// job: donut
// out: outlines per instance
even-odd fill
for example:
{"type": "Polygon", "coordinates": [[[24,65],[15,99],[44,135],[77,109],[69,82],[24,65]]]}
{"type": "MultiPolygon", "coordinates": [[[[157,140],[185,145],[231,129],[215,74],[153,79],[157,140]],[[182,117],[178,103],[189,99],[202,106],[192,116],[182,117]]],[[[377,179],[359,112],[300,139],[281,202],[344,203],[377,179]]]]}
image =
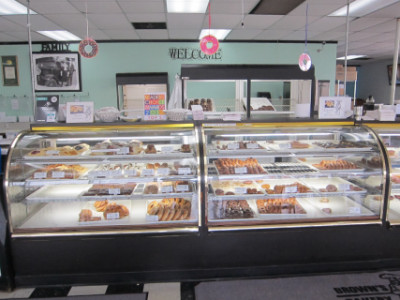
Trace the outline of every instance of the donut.
{"type": "Polygon", "coordinates": [[[95,201],[94,206],[96,210],[96,211],[100,212],[104,212],[105,211],[108,204],[108,200],[103,200],[105,201],[95,201]]]}
{"type": "Polygon", "coordinates": [[[157,201],[153,200],[155,201],[153,201],[148,205],[147,212],[150,215],[157,215],[158,212],[160,208],[160,206],[157,201]]]}

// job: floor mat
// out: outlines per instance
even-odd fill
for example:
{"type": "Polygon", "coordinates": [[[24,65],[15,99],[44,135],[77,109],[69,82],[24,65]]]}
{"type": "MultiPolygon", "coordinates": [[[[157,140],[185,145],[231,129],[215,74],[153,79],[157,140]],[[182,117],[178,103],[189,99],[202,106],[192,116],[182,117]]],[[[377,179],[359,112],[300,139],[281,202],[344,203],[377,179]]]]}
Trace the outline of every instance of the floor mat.
{"type": "Polygon", "coordinates": [[[374,300],[400,300],[400,271],[381,271],[383,272],[328,275],[264,279],[244,280],[238,280],[203,282],[195,287],[195,296],[196,300],[237,300],[250,299],[254,300],[281,299],[289,300],[293,299],[322,300],[336,300],[340,299],[349,300],[359,300],[363,299],[374,300]]]}

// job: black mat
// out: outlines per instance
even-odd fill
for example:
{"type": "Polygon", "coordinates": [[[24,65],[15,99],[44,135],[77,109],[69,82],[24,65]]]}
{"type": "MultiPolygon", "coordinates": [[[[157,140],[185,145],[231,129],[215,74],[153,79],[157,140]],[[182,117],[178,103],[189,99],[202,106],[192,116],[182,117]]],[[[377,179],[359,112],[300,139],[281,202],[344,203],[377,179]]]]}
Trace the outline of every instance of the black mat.
{"type": "MultiPolygon", "coordinates": [[[[147,300],[147,293],[143,293],[139,294],[126,294],[104,295],[92,295],[78,296],[56,297],[35,298],[35,299],[46,300],[92,300],[96,299],[107,300],[147,300]]],[[[27,298],[20,299],[18,298],[14,298],[17,300],[26,300],[27,298]]]]}
{"type": "Polygon", "coordinates": [[[195,296],[196,300],[240,300],[247,299],[258,300],[275,299],[296,300],[300,299],[315,300],[358,300],[362,299],[375,300],[400,300],[400,271],[381,271],[383,272],[365,273],[359,273],[332,275],[296,277],[246,280],[215,281],[211,282],[203,282],[195,287],[195,296]]]}

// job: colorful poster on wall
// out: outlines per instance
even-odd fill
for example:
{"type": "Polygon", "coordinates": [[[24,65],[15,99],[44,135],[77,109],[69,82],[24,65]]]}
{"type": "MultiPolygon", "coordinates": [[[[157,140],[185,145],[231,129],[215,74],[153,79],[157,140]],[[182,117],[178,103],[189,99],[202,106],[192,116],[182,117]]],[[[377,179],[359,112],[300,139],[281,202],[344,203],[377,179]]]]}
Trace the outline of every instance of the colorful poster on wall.
{"type": "Polygon", "coordinates": [[[150,121],[153,120],[166,120],[166,116],[165,112],[166,106],[166,93],[145,93],[144,96],[144,120],[150,121]]]}

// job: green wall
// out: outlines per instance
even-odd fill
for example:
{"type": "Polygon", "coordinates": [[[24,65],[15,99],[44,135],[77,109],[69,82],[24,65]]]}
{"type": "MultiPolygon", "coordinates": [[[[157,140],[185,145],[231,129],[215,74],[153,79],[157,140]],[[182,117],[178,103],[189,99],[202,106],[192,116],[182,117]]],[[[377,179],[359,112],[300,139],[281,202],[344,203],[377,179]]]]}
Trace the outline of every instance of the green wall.
{"type": "MultiPolygon", "coordinates": [[[[117,99],[115,74],[127,72],[131,73],[140,72],[168,72],[170,93],[173,87],[175,74],[180,74],[181,64],[297,64],[299,55],[304,51],[304,43],[253,43],[221,42],[222,58],[218,60],[200,59],[172,59],[169,54],[169,48],[184,48],[199,49],[199,44],[194,42],[127,42],[123,43],[99,43],[99,52],[97,56],[91,59],[81,58],[82,93],[61,93],[61,102],[72,99],[76,96],[80,97],[85,101],[94,101],[96,108],[107,106],[117,106],[117,99]]],[[[3,86],[3,80],[0,85],[0,100],[4,103],[0,106],[0,110],[6,110],[7,115],[23,114],[22,112],[10,111],[10,106],[4,105],[14,95],[21,98],[25,95],[30,97],[32,93],[28,45],[0,45],[0,55],[17,55],[20,83],[19,87],[11,87],[3,86]]],[[[334,85],[336,62],[336,44],[326,44],[320,52],[321,44],[308,44],[308,50],[315,67],[317,80],[331,80],[331,94],[334,95],[334,85]]],[[[34,44],[33,51],[41,51],[41,45],[34,44]]],[[[76,52],[78,44],[71,44],[71,50],[76,52]]],[[[25,109],[29,106],[19,105],[25,109]]]]}

